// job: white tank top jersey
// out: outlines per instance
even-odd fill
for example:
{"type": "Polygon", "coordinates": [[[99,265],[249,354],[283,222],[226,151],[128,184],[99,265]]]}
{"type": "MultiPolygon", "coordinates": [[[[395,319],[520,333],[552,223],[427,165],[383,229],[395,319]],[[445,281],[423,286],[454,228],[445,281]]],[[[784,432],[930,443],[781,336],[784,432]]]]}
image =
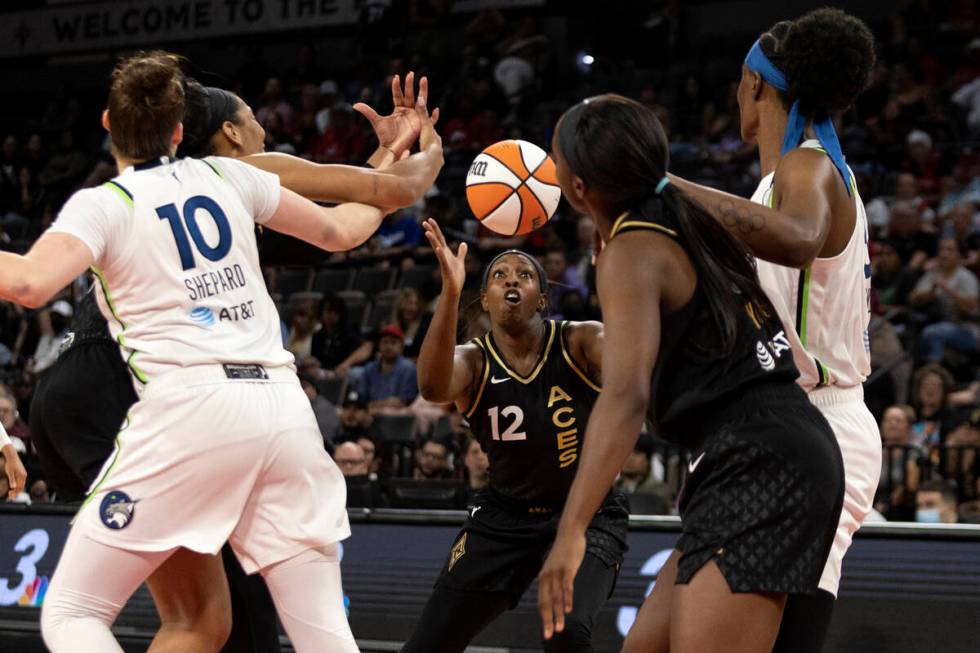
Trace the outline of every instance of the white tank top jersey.
{"type": "Polygon", "coordinates": [[[254,226],[268,221],[279,207],[280,189],[278,177],[230,158],[211,157],[204,159],[156,160],[125,169],[118,177],[99,187],[81,190],[70,198],[49,231],[70,234],[87,244],[94,257],[93,271],[98,279],[97,300],[138,386],[174,369],[207,364],[238,363],[275,367],[292,365],[293,357],[282,346],[279,316],[261,275],[254,226]]]}
{"type": "MultiPolygon", "coordinates": [[[[844,250],[832,258],[816,258],[809,267],[803,270],[786,267],[757,259],[758,274],[762,287],[774,305],[786,329],[800,375],[798,382],[806,392],[825,386],[849,387],[861,385],[871,371],[869,341],[871,269],[868,247],[868,230],[865,209],[856,189],[853,173],[848,169],[857,216],[853,232],[844,250]]],[[[772,206],[774,172],[762,179],[751,200],[767,206],[772,206]]],[[[818,140],[807,140],[800,146],[821,149],[818,140]]]]}

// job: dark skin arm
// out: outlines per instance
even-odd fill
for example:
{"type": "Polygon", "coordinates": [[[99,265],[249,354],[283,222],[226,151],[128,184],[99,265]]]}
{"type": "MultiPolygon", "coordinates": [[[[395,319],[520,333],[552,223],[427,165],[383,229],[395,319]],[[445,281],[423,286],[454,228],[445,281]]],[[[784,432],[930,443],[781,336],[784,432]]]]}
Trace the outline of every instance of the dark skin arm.
{"type": "Polygon", "coordinates": [[[637,440],[643,424],[649,399],[650,378],[659,352],[662,292],[671,285],[678,288],[679,251],[662,245],[668,238],[651,232],[625,233],[608,244],[599,259],[598,292],[604,309],[603,390],[592,412],[578,469],[564,509],[554,545],[539,575],[539,607],[546,640],[564,629],[564,615],[571,611],[573,603],[573,582],[585,553],[585,531],[637,440]],[[637,266],[636,260],[643,260],[645,265],[637,266]]]}
{"type": "Polygon", "coordinates": [[[673,175],[667,175],[676,186],[703,205],[708,212],[744,244],[758,258],[789,267],[806,268],[819,256],[833,256],[843,250],[853,229],[854,211],[844,204],[841,196],[850,200],[839,174],[826,155],[813,149],[797,148],[782,158],[776,169],[772,209],[740,197],[693,183],[673,175]],[[833,226],[832,214],[835,207],[843,215],[851,215],[852,219],[833,226]]]}
{"type": "Polygon", "coordinates": [[[455,402],[462,412],[470,407],[466,405],[482,367],[482,355],[477,346],[470,344],[455,346],[460,295],[465,278],[465,258],[467,247],[466,243],[461,244],[457,254],[453,254],[436,222],[430,218],[423,223],[426,237],[432,246],[438,260],[442,277],[442,290],[437,302],[437,306],[421,347],[417,363],[418,380],[420,393],[425,399],[434,403],[446,403],[455,402]]]}

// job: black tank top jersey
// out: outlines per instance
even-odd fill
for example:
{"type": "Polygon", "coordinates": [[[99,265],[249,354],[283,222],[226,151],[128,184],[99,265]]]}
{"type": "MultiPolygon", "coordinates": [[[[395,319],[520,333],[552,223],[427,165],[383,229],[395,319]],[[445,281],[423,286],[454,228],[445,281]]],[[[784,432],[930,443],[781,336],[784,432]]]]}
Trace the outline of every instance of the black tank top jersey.
{"type": "Polygon", "coordinates": [[[100,310],[95,297],[95,290],[93,289],[83,295],[74,313],[70,327],[71,332],[91,338],[101,337],[113,341],[106,321],[100,310]]]}
{"type": "Polygon", "coordinates": [[[504,358],[490,333],[473,341],[483,352],[483,365],[476,392],[465,415],[474,434],[489,457],[490,487],[507,497],[526,503],[530,506],[555,509],[563,505],[575,475],[589,417],[600,388],[577,366],[568,350],[566,339],[566,323],[547,320],[544,347],[536,365],[526,378],[517,374],[504,358]]]}
{"type": "MultiPolygon", "coordinates": [[[[648,418],[658,436],[695,449],[707,434],[700,425],[728,401],[738,400],[740,390],[763,383],[793,384],[798,374],[784,329],[774,309],[767,301],[765,306],[755,308],[747,302],[737,316],[736,338],[731,354],[725,357],[707,354],[704,347],[714,347],[720,340],[719,328],[712,317],[705,293],[699,283],[690,301],[678,310],[662,316],[659,354],[652,375],[648,418]]],[[[684,248],[688,247],[674,219],[661,211],[655,218],[626,213],[615,222],[610,238],[632,231],[655,231],[673,238],[684,248]]]]}

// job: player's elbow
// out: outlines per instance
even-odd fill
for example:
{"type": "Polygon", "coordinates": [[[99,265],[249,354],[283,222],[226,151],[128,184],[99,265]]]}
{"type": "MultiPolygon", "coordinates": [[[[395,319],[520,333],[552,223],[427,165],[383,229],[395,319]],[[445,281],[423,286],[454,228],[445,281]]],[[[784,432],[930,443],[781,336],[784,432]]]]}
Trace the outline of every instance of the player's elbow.
{"type": "Polygon", "coordinates": [[[34,309],[45,305],[53,294],[45,290],[37,283],[27,279],[21,279],[16,281],[11,288],[11,300],[15,303],[24,307],[34,309]]]}
{"type": "Polygon", "coordinates": [[[429,375],[419,375],[418,381],[419,387],[419,393],[426,401],[437,404],[449,403],[453,400],[449,395],[449,389],[447,384],[441,382],[429,375]]]}

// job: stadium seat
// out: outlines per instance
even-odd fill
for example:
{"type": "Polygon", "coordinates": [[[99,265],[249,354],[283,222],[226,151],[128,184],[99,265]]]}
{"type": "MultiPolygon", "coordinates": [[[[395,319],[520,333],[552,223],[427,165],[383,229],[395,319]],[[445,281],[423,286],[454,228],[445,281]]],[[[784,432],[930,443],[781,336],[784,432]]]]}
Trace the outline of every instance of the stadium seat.
{"type": "Polygon", "coordinates": [[[374,419],[374,423],[381,434],[383,441],[387,443],[410,443],[414,445],[415,441],[416,425],[415,417],[412,415],[377,415],[374,419]]]}
{"type": "Polygon", "coordinates": [[[391,321],[391,314],[400,291],[396,289],[383,291],[374,297],[374,301],[365,326],[369,330],[374,331],[378,329],[383,325],[391,321]]]}
{"type": "Polygon", "coordinates": [[[357,290],[348,290],[335,293],[344,301],[347,308],[348,322],[351,325],[359,329],[363,326],[369,306],[365,293],[357,290]]]}
{"type": "Polygon", "coordinates": [[[313,290],[325,293],[334,293],[345,290],[349,288],[354,276],[354,271],[351,269],[323,269],[316,273],[312,288],[313,290]]]}
{"type": "Polygon", "coordinates": [[[459,509],[465,507],[465,490],[463,482],[458,480],[419,480],[403,478],[389,478],[386,483],[387,492],[393,508],[440,509],[459,509]]]}
{"type": "Polygon", "coordinates": [[[274,291],[281,294],[285,297],[289,297],[293,293],[307,290],[310,282],[310,269],[302,268],[300,269],[281,269],[277,271],[274,276],[274,291]]]}
{"type": "Polygon", "coordinates": [[[346,379],[340,378],[328,378],[317,381],[316,385],[318,393],[336,406],[340,405],[341,399],[344,395],[346,384],[346,379]]]}
{"type": "Polygon", "coordinates": [[[404,288],[409,287],[419,289],[429,282],[436,270],[436,266],[420,265],[416,265],[404,271],[401,276],[398,283],[398,288],[404,288]]]}
{"type": "Polygon", "coordinates": [[[388,269],[371,267],[367,267],[359,270],[351,285],[351,289],[360,291],[370,296],[391,288],[395,279],[396,269],[388,269]]]}

